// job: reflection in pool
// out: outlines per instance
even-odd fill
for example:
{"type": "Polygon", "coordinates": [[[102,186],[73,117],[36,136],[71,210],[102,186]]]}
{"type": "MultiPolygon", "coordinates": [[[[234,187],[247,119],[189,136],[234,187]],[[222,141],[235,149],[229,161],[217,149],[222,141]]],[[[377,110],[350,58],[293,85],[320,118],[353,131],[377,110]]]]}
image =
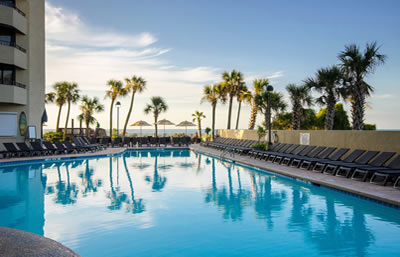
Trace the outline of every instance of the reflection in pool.
{"type": "Polygon", "coordinates": [[[37,162],[18,165],[0,165],[0,226],[13,227],[49,237],[71,247],[83,256],[296,256],[303,254],[309,256],[396,256],[400,249],[398,242],[400,235],[400,210],[329,189],[255,170],[186,150],[128,151],[121,155],[108,157],[37,162]]]}

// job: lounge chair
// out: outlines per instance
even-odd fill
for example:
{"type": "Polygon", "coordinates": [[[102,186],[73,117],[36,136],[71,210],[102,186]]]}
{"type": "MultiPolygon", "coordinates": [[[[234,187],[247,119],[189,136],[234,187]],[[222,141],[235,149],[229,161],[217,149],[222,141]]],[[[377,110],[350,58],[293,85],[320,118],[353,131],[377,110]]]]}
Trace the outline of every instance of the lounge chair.
{"type": "Polygon", "coordinates": [[[325,173],[323,174],[336,175],[340,169],[342,176],[345,172],[346,176],[346,178],[351,171],[352,171],[352,167],[354,167],[360,165],[365,165],[379,153],[379,151],[367,151],[367,152],[363,154],[358,158],[356,158],[353,162],[338,164],[331,164],[329,169],[323,172],[325,173]],[[335,168],[332,167],[336,166],[335,167],[335,168]]]}
{"type": "Polygon", "coordinates": [[[86,147],[82,147],[78,145],[74,145],[70,142],[67,140],[66,140],[62,142],[67,148],[68,151],[75,150],[77,152],[87,152],[89,149],[86,147]]]}
{"type": "Polygon", "coordinates": [[[131,138],[129,137],[124,137],[123,139],[122,146],[123,148],[126,144],[126,147],[129,147],[127,148],[131,147],[131,138]]]}
{"type": "Polygon", "coordinates": [[[282,147],[279,147],[279,150],[273,151],[269,151],[263,152],[260,158],[260,159],[264,159],[266,161],[273,161],[277,154],[284,153],[289,153],[293,151],[298,145],[291,144],[287,144],[282,147]]]}
{"type": "Polygon", "coordinates": [[[311,152],[305,156],[298,156],[294,158],[293,157],[289,166],[292,167],[298,167],[304,158],[315,158],[321,154],[321,153],[327,148],[323,146],[319,146],[311,152]]]}
{"type": "Polygon", "coordinates": [[[121,147],[122,142],[122,138],[120,137],[116,137],[112,143],[112,147],[117,147],[115,146],[121,147]]]}
{"type": "Polygon", "coordinates": [[[306,156],[310,157],[309,154],[317,147],[315,146],[307,146],[307,147],[296,155],[291,154],[287,155],[284,156],[281,162],[281,165],[285,165],[290,166],[293,159],[295,158],[302,157],[306,157],[306,156]]]}
{"type": "Polygon", "coordinates": [[[3,153],[5,153],[7,157],[14,157],[29,156],[31,155],[31,151],[26,151],[20,150],[12,143],[3,143],[3,144],[7,151],[3,153]]]}
{"type": "Polygon", "coordinates": [[[61,154],[65,152],[65,151],[57,149],[52,143],[48,141],[44,141],[43,143],[47,150],[51,151],[54,154],[61,154]]]}
{"type": "MultiPolygon", "coordinates": [[[[284,157],[288,156],[289,155],[297,155],[307,147],[307,145],[297,145],[296,147],[290,148],[292,149],[288,151],[290,152],[280,153],[275,154],[274,159],[273,157],[272,163],[276,163],[280,164],[284,157]]],[[[271,157],[268,159],[271,160],[271,157]]]]}
{"type": "MultiPolygon", "coordinates": [[[[59,141],[55,141],[54,144],[56,146],[57,150],[63,153],[79,153],[77,152],[79,151],[74,148],[73,147],[69,148],[64,145],[64,144],[59,141]]],[[[72,147],[72,144],[71,145],[72,147]]]]}
{"type": "Polygon", "coordinates": [[[166,148],[167,144],[167,140],[166,137],[163,137],[159,138],[159,146],[164,145],[166,148]]]}
{"type": "Polygon", "coordinates": [[[154,137],[150,137],[150,145],[153,146],[158,146],[158,138],[154,137]]]}
{"type": "Polygon", "coordinates": [[[36,151],[41,154],[45,155],[49,155],[52,154],[52,151],[45,148],[44,148],[40,142],[31,142],[31,145],[34,151],[36,151]]]}
{"type": "MultiPolygon", "coordinates": [[[[368,164],[352,164],[346,165],[339,167],[336,173],[336,176],[340,176],[348,178],[352,176],[355,170],[361,169],[365,168],[365,169],[381,167],[391,158],[396,154],[393,152],[383,152],[376,157],[376,158],[371,161],[368,162],[368,164]]],[[[363,156],[361,157],[363,157],[368,154],[368,152],[363,156]]]]}
{"type": "Polygon", "coordinates": [[[97,146],[88,145],[83,142],[82,139],[78,138],[79,137],[76,137],[72,138],[72,140],[76,147],[78,147],[92,151],[92,152],[98,149],[97,146]]]}
{"type": "Polygon", "coordinates": [[[111,138],[109,137],[103,137],[101,140],[100,146],[101,145],[104,147],[102,148],[106,148],[110,145],[111,141],[111,138]]]}
{"type": "Polygon", "coordinates": [[[175,145],[176,145],[180,146],[181,144],[181,138],[177,137],[173,137],[172,140],[172,144],[175,145]]]}
{"type": "Polygon", "coordinates": [[[323,173],[327,173],[327,174],[335,172],[338,167],[338,166],[343,165],[354,162],[357,159],[365,152],[365,150],[357,149],[352,152],[342,161],[333,161],[329,160],[323,161],[318,161],[318,163],[314,166],[320,165],[318,164],[323,164],[323,168],[322,170],[318,170],[314,167],[313,171],[323,173]],[[334,170],[330,172],[329,171],[329,170],[334,170]]]}
{"type": "Polygon", "coordinates": [[[41,152],[40,151],[36,151],[30,148],[25,142],[20,142],[22,143],[16,143],[19,149],[22,151],[29,153],[29,156],[38,155],[40,155],[41,152]]]}
{"type": "Polygon", "coordinates": [[[337,148],[335,147],[331,147],[325,148],[327,147],[321,147],[321,148],[326,150],[324,150],[318,153],[318,151],[321,149],[317,148],[318,149],[314,150],[312,156],[315,152],[315,156],[313,157],[308,156],[306,157],[298,157],[292,161],[292,162],[291,166],[303,169],[309,169],[312,164],[316,162],[315,161],[323,159],[327,159],[337,148]]]}
{"type": "MultiPolygon", "coordinates": [[[[370,182],[374,184],[385,185],[392,179],[395,179],[400,173],[399,168],[400,170],[400,155],[391,161],[386,167],[381,166],[385,163],[381,163],[380,167],[359,167],[354,170],[352,177],[353,180],[366,181],[370,176],[371,178],[370,182]]],[[[381,159],[386,159],[386,161],[393,157],[394,153],[390,152],[385,152],[386,156],[381,159]]]]}
{"type": "Polygon", "coordinates": [[[289,147],[292,145],[286,144],[279,143],[272,145],[270,149],[263,150],[257,149],[255,149],[255,148],[248,153],[249,157],[254,157],[255,159],[259,158],[260,159],[267,159],[268,156],[272,153],[282,152],[286,150],[281,150],[285,148],[285,147],[289,147]]]}
{"type": "Polygon", "coordinates": [[[322,159],[319,158],[311,160],[304,160],[300,167],[302,169],[311,169],[312,167],[312,171],[317,172],[322,172],[324,168],[328,162],[337,161],[341,160],[341,159],[349,150],[349,148],[342,148],[333,153],[331,157],[328,158],[328,156],[322,159]]]}

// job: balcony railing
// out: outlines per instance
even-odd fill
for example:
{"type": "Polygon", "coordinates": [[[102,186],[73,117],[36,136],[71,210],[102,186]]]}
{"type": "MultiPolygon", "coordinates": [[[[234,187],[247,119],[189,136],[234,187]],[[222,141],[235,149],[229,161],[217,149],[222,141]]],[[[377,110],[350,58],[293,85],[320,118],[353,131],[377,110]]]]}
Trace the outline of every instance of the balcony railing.
{"type": "Polygon", "coordinates": [[[27,86],[21,83],[14,81],[13,81],[10,83],[3,83],[1,80],[0,83],[1,84],[9,86],[13,86],[21,88],[26,89],[27,86]]]}
{"type": "Polygon", "coordinates": [[[24,53],[26,53],[26,49],[23,48],[16,44],[16,43],[8,41],[4,41],[0,40],[0,45],[3,45],[13,47],[23,52],[24,53]]]}
{"type": "Polygon", "coordinates": [[[12,3],[3,1],[0,0],[0,5],[6,6],[10,7],[14,9],[23,16],[26,17],[26,14],[16,7],[16,5],[12,3]]]}

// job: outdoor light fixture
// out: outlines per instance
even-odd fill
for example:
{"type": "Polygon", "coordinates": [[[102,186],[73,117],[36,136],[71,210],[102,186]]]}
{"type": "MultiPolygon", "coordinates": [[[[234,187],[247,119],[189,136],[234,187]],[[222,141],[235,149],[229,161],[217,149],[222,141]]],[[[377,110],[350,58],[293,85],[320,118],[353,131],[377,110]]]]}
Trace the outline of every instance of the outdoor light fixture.
{"type": "Polygon", "coordinates": [[[272,85],[268,85],[266,89],[267,89],[268,95],[267,102],[268,100],[268,150],[272,149],[271,148],[272,143],[271,142],[271,112],[270,95],[271,93],[274,89],[272,85]]]}

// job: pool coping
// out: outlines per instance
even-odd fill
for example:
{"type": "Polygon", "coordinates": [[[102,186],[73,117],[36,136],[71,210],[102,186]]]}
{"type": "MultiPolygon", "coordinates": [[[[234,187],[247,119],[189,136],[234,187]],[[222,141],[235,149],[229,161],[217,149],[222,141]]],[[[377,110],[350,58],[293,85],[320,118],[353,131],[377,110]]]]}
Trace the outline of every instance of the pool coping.
{"type": "Polygon", "coordinates": [[[207,154],[219,159],[226,160],[255,168],[262,172],[273,173],[298,180],[311,183],[318,186],[322,186],[345,193],[347,193],[396,208],[400,208],[400,190],[395,189],[392,187],[386,187],[339,177],[323,174],[276,164],[272,164],[263,160],[258,160],[236,154],[234,156],[226,155],[221,157],[222,152],[197,145],[193,145],[189,148],[196,152],[207,154]]]}

